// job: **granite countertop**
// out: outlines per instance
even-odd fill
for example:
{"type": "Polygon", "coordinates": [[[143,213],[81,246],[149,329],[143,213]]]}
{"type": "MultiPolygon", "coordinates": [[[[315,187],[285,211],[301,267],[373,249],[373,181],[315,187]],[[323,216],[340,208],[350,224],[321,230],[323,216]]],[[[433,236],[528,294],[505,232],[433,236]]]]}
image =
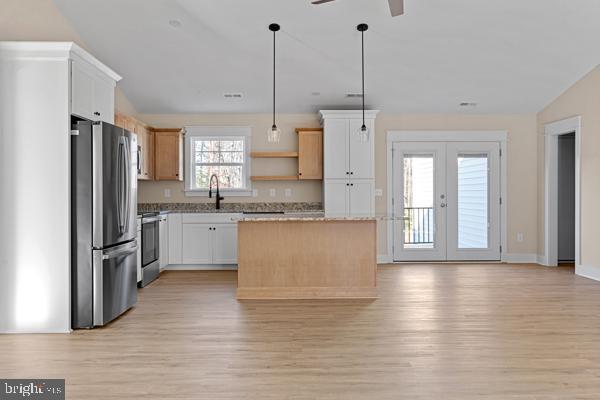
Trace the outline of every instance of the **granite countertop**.
{"type": "Polygon", "coordinates": [[[138,212],[184,213],[232,213],[255,212],[274,212],[297,213],[323,213],[323,207],[322,203],[316,202],[275,203],[221,203],[221,209],[216,210],[214,202],[209,203],[142,203],[138,204],[138,212]]]}
{"type": "Polygon", "coordinates": [[[297,214],[280,214],[278,215],[265,216],[263,215],[245,215],[239,218],[233,218],[234,221],[241,222],[282,222],[301,221],[305,222],[310,221],[322,222],[335,221],[373,221],[377,219],[374,217],[348,217],[344,216],[336,217],[327,217],[323,214],[307,214],[303,215],[297,214]]]}

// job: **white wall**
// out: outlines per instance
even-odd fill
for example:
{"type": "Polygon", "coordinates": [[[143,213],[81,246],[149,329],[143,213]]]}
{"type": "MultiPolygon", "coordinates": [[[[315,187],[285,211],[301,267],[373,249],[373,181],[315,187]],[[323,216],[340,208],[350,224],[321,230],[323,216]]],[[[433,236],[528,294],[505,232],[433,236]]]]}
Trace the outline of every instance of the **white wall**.
{"type": "Polygon", "coordinates": [[[70,327],[70,218],[69,177],[70,173],[69,100],[69,60],[40,59],[36,61],[7,59],[0,48],[0,146],[0,266],[0,332],[68,332],[70,327]]]}

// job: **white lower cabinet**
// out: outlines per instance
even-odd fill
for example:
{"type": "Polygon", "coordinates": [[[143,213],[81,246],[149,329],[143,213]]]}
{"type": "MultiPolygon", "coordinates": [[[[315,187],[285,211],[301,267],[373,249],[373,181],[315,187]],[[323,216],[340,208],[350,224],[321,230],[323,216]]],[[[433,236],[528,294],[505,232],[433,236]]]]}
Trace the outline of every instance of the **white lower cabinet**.
{"type": "Polygon", "coordinates": [[[168,216],[161,216],[161,218],[159,221],[159,267],[162,271],[169,263],[169,235],[168,220],[168,216]]]}
{"type": "Polygon", "coordinates": [[[220,265],[237,264],[237,222],[232,220],[238,215],[234,214],[201,214],[171,214],[170,217],[175,216],[179,218],[169,219],[169,264],[192,265],[208,265],[215,264],[220,265]]]}
{"type": "Polygon", "coordinates": [[[362,180],[355,180],[326,180],[324,189],[325,191],[326,215],[331,217],[342,216],[358,216],[356,217],[371,216],[374,214],[374,181],[370,179],[362,180]]]}
{"type": "Polygon", "coordinates": [[[216,264],[237,264],[237,224],[233,224],[220,224],[214,226],[212,236],[213,241],[212,252],[212,261],[216,264]]]}
{"type": "Polygon", "coordinates": [[[182,264],[212,264],[212,226],[208,224],[183,224],[182,231],[182,264]]]}

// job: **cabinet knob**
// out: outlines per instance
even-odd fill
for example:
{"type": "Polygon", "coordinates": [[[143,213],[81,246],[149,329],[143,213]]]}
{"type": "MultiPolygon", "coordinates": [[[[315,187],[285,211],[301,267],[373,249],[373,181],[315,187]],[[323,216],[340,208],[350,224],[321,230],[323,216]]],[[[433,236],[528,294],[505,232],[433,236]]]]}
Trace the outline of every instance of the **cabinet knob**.
{"type": "Polygon", "coordinates": [[[353,186],[353,183],[351,183],[350,186],[353,186]]]}
{"type": "Polygon", "coordinates": [[[346,172],[346,175],[349,175],[349,172],[346,172]]]}
{"type": "Polygon", "coordinates": [[[350,175],[353,175],[353,172],[350,172],[350,175]]]}
{"type": "Polygon", "coordinates": [[[301,176],[302,174],[300,171],[299,175],[301,176]]]}

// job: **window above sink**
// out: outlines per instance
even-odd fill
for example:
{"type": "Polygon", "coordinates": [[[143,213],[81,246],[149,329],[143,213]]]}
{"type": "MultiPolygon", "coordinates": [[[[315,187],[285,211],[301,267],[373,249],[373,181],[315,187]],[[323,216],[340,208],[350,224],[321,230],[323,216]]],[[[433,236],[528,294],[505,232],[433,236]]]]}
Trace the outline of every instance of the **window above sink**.
{"type": "Polygon", "coordinates": [[[250,149],[251,127],[197,126],[190,126],[185,128],[185,140],[186,196],[208,196],[210,176],[216,174],[219,180],[220,192],[227,196],[252,196],[250,177],[250,149]]]}

